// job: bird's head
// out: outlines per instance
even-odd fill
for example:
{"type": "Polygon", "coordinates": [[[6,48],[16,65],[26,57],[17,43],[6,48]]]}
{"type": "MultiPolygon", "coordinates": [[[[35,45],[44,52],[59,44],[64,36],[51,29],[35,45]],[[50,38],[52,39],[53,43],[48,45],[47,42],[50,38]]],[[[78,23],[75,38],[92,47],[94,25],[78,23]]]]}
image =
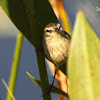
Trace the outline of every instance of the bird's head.
{"type": "Polygon", "coordinates": [[[45,38],[53,38],[51,37],[56,38],[61,38],[59,37],[64,38],[62,37],[69,39],[70,37],[70,35],[66,32],[65,32],[59,23],[50,23],[45,27],[44,32],[45,38]]]}

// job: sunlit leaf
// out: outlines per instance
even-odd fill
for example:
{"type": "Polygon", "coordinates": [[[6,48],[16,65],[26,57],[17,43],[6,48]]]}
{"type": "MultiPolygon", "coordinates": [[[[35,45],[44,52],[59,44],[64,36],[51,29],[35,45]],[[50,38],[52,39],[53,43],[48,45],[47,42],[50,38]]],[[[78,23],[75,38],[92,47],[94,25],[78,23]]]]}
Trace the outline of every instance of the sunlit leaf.
{"type": "Polygon", "coordinates": [[[68,68],[70,83],[70,90],[71,94],[70,96],[71,100],[100,100],[100,41],[95,32],[91,27],[88,22],[84,14],[80,11],[77,15],[75,24],[72,39],[71,44],[69,57],[68,62],[68,68]]]}

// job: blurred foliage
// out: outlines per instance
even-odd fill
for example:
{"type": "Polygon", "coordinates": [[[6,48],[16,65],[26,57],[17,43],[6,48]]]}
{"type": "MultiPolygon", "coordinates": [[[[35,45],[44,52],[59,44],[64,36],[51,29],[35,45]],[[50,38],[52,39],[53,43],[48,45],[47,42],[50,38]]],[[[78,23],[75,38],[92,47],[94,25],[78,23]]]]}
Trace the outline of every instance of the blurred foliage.
{"type": "Polygon", "coordinates": [[[100,95],[99,97],[100,91],[100,41],[95,32],[91,27],[88,22],[83,12],[79,11],[77,15],[72,37],[70,51],[68,62],[68,73],[70,81],[70,99],[73,100],[100,100],[100,95]]]}
{"type": "Polygon", "coordinates": [[[3,83],[9,94],[11,99],[16,100],[8,86],[4,80],[2,80],[3,83]]]}
{"type": "Polygon", "coordinates": [[[20,59],[22,47],[23,41],[24,36],[23,35],[19,30],[16,43],[14,55],[12,63],[11,73],[10,74],[9,85],[9,89],[11,93],[11,94],[10,94],[8,90],[7,99],[8,100],[12,100],[12,96],[11,95],[12,93],[13,96],[16,84],[17,77],[19,66],[20,59]]]}

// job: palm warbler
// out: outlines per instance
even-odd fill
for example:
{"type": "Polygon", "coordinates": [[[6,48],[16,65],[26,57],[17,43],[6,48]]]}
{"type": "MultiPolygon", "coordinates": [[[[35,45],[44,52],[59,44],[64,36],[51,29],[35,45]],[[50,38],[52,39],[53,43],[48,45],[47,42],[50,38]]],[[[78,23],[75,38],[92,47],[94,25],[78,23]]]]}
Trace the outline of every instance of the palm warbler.
{"type": "Polygon", "coordinates": [[[59,23],[50,23],[45,27],[44,32],[43,39],[43,43],[44,51],[46,55],[48,58],[49,59],[56,65],[55,73],[54,75],[52,84],[50,90],[50,92],[53,85],[56,73],[60,66],[65,63],[68,57],[69,51],[69,49],[71,37],[68,33],[63,30],[59,23]]]}

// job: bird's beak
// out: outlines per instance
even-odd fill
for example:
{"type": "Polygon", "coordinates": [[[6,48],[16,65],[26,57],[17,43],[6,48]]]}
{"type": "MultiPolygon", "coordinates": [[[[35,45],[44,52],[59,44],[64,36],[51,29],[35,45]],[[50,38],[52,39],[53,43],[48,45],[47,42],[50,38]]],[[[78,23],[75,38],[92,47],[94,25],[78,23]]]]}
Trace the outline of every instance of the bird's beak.
{"type": "Polygon", "coordinates": [[[62,31],[60,33],[63,37],[68,38],[67,36],[70,34],[66,33],[68,32],[62,31]]]}
{"type": "Polygon", "coordinates": [[[57,33],[58,33],[64,37],[68,39],[72,38],[71,37],[68,33],[63,30],[61,31],[57,29],[56,28],[57,33]]]}

